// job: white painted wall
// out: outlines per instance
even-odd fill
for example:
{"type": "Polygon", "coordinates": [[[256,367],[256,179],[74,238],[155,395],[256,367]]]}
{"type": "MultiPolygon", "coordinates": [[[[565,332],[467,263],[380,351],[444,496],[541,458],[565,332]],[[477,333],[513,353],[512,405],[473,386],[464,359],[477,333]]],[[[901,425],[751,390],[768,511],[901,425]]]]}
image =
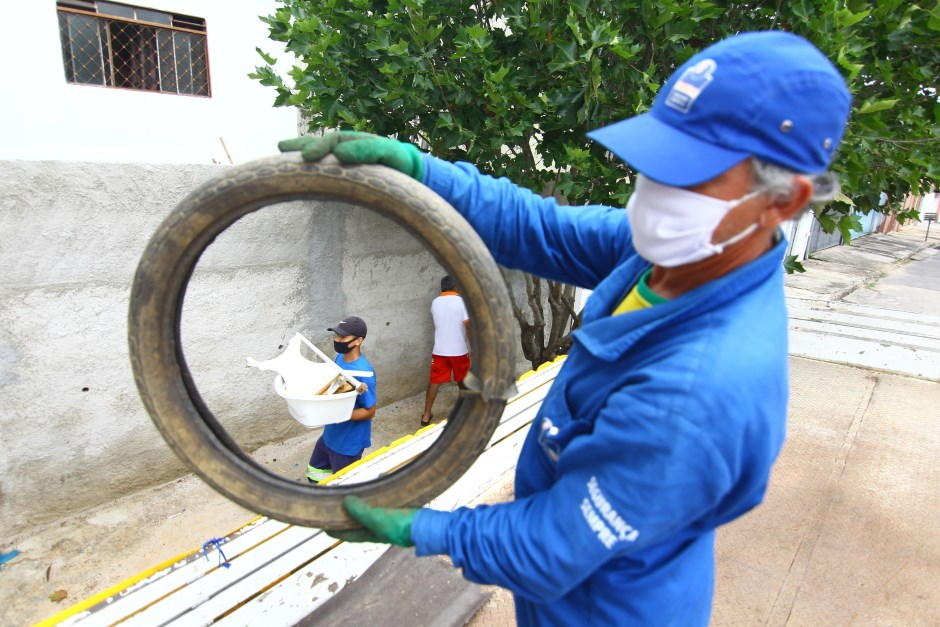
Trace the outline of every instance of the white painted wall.
{"type": "Polygon", "coordinates": [[[920,219],[924,221],[924,214],[929,213],[937,213],[940,206],[940,193],[930,193],[922,197],[919,207],[920,219]]]}
{"type": "Polygon", "coordinates": [[[0,159],[209,164],[229,162],[219,138],[223,138],[234,164],[277,153],[276,141],[296,135],[296,109],[271,107],[276,92],[247,77],[262,62],[254,47],[277,54],[278,46],[267,38],[267,27],[257,17],[274,12],[274,0],[147,0],[127,4],[200,17],[206,19],[212,96],[208,98],[66,83],[55,0],[33,0],[11,4],[0,23],[0,73],[6,77],[0,102],[0,159]]]}
{"type": "Polygon", "coordinates": [[[784,222],[781,226],[789,242],[789,246],[788,255],[796,255],[796,260],[801,261],[806,258],[809,241],[815,219],[812,211],[807,210],[802,212],[797,219],[784,222]]]}

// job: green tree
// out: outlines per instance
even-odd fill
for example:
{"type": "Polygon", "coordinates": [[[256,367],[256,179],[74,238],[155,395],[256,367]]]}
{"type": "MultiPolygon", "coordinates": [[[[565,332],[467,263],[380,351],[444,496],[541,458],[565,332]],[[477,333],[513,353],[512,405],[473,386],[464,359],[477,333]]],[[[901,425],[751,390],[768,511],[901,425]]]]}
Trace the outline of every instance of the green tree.
{"type": "MultiPolygon", "coordinates": [[[[852,117],[834,167],[842,176],[844,196],[817,212],[826,231],[840,230],[847,241],[859,226],[858,212],[895,211],[902,222],[915,213],[897,211],[906,194],[923,194],[940,181],[940,109],[935,83],[940,72],[940,6],[907,1],[801,0],[774,3],[659,0],[575,0],[548,2],[513,0],[284,0],[274,14],[260,18],[269,26],[271,40],[284,43],[297,62],[285,77],[274,70],[275,59],[258,49],[265,62],[250,76],[277,89],[275,105],[296,105],[308,119],[311,129],[340,127],[373,132],[419,143],[441,158],[474,162],[484,171],[508,178],[541,194],[558,196],[572,203],[624,204],[631,190],[630,170],[585,138],[586,131],[648,110],[660,85],[683,62],[708,44],[737,32],[780,28],[804,36],[821,49],[842,71],[854,96],[852,117]],[[878,206],[882,190],[890,203],[878,206]]],[[[540,359],[551,358],[557,338],[546,337],[540,359]]],[[[560,312],[571,302],[562,289],[560,312]]]]}

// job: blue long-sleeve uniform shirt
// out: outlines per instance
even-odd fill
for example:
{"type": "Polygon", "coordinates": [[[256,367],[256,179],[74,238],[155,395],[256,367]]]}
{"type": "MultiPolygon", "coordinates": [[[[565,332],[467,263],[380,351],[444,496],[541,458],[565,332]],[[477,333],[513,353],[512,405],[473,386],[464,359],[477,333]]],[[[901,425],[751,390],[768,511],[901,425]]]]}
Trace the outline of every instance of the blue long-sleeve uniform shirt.
{"type": "Polygon", "coordinates": [[[616,316],[609,315],[649,265],[634,252],[625,210],[599,206],[563,207],[504,180],[483,176],[471,164],[453,164],[427,156],[424,181],[468,219],[501,264],[592,290],[570,351],[529,432],[517,464],[514,502],[445,512],[420,509],[411,529],[418,555],[448,554],[469,580],[502,586],[513,592],[520,625],[707,625],[710,615],[714,578],[714,529],[744,513],[762,501],[771,466],[784,440],[787,397],[787,323],[781,269],[785,241],[752,263],[666,303],[616,316]]]}
{"type": "MultiPolygon", "coordinates": [[[[326,445],[332,450],[345,456],[356,456],[371,445],[372,419],[356,421],[348,420],[343,422],[328,424],[324,427],[323,438],[326,445]]],[[[350,371],[371,372],[371,376],[358,376],[357,380],[367,386],[366,391],[356,397],[353,410],[361,408],[369,409],[377,403],[376,384],[376,377],[373,366],[364,355],[351,362],[346,362],[343,355],[337,354],[333,361],[342,368],[350,371]]]]}

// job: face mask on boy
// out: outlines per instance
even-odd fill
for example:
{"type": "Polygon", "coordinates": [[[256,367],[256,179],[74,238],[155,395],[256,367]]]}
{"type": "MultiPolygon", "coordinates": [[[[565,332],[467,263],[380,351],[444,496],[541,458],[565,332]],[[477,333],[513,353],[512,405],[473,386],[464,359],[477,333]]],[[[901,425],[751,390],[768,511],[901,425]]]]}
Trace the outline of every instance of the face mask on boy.
{"type": "Polygon", "coordinates": [[[724,248],[750,235],[757,227],[756,222],[735,236],[717,244],[711,244],[713,232],[730,209],[761,193],[752,192],[738,199],[729,201],[718,199],[681,188],[661,184],[640,174],[626,208],[633,235],[633,244],[640,256],[654,264],[664,267],[674,267],[698,261],[723,252],[724,248]]]}
{"type": "Polygon", "coordinates": [[[358,338],[354,338],[344,342],[334,340],[333,344],[335,352],[339,354],[345,354],[349,353],[353,348],[349,345],[358,338]]]}

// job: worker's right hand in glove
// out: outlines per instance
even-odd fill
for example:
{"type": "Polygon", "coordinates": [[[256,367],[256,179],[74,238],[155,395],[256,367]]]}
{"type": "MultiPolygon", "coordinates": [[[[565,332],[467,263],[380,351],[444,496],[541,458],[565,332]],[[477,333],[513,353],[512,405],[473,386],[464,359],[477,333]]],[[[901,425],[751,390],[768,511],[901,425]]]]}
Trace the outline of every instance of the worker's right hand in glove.
{"type": "Polygon", "coordinates": [[[361,498],[353,496],[347,496],[343,502],[344,509],[354,518],[363,524],[364,528],[345,531],[327,531],[329,536],[349,542],[370,542],[391,544],[403,547],[409,547],[414,546],[411,536],[411,525],[419,509],[412,508],[400,509],[372,507],[365,503],[361,498]]]}
{"type": "Polygon", "coordinates": [[[343,164],[383,164],[422,182],[424,171],[424,155],[416,146],[397,140],[367,133],[351,131],[329,131],[322,135],[314,137],[306,136],[280,141],[278,147],[281,152],[300,151],[303,159],[312,162],[318,161],[328,154],[332,154],[343,164]]]}

